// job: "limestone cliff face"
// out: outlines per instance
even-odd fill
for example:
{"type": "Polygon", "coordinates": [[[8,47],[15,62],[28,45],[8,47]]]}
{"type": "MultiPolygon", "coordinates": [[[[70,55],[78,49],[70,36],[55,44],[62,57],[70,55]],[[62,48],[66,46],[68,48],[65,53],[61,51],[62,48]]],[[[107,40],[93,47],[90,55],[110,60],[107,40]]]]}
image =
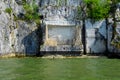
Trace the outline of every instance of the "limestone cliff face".
{"type": "Polygon", "coordinates": [[[41,46],[41,51],[73,51],[77,50],[78,51],[82,50],[81,30],[82,26],[82,25],[80,20],[77,20],[78,14],[78,6],[80,5],[81,1],[82,0],[41,0],[39,6],[40,4],[40,8],[39,12],[44,16],[43,24],[45,24],[44,27],[46,27],[46,32],[44,36],[45,36],[44,43],[42,47],[41,46]]]}
{"type": "MultiPolygon", "coordinates": [[[[22,16],[25,12],[24,8],[23,10],[22,0],[0,0],[0,55],[2,55],[10,53],[21,53],[34,55],[40,51],[40,45],[42,40],[41,33],[40,34],[41,30],[40,24],[39,27],[35,22],[31,22],[29,23],[23,20],[15,20],[15,16],[22,16]],[[7,8],[11,8],[12,9],[12,13],[8,13],[5,11],[7,8]]],[[[44,19],[43,18],[43,23],[47,24],[56,25],[72,25],[77,24],[81,26],[82,26],[82,23],[77,23],[80,22],[77,18],[78,15],[77,8],[80,4],[82,0],[35,0],[36,5],[38,5],[39,9],[39,14],[43,15],[44,19]]],[[[112,49],[111,48],[111,35],[112,27],[111,29],[112,23],[112,21],[109,28],[107,32],[106,29],[106,24],[105,20],[100,21],[96,21],[94,24],[89,21],[89,19],[85,21],[86,29],[86,38],[87,44],[86,42],[87,48],[87,52],[100,53],[105,51],[106,49],[106,47],[104,46],[108,45],[110,50],[114,49],[114,50],[116,49],[112,47],[112,49]],[[108,36],[108,44],[105,43],[107,36],[108,36]],[[108,32],[108,35],[107,34],[108,32]]],[[[32,2],[32,0],[26,0],[30,5],[32,2]]],[[[118,23],[118,28],[119,28],[119,24],[118,23]]],[[[119,33],[119,29],[118,30],[119,33]]]]}
{"type": "MultiPolygon", "coordinates": [[[[0,0],[0,55],[2,55],[10,53],[18,53],[33,54],[39,53],[40,49],[41,38],[40,35],[41,35],[40,30],[40,26],[37,26],[35,22],[28,23],[23,20],[14,20],[15,15],[16,16],[20,16],[20,14],[24,14],[25,11],[24,11],[22,3],[22,0],[0,0]],[[12,9],[12,13],[8,13],[5,11],[7,8],[11,8],[12,9]]],[[[58,1],[60,0],[35,0],[36,3],[39,7],[39,12],[44,16],[44,20],[49,20],[53,21],[62,20],[60,21],[64,20],[68,21],[73,20],[75,19],[77,11],[77,6],[79,5],[80,1],[81,0],[61,0],[61,2],[58,1]]],[[[32,0],[27,0],[27,1],[30,5],[32,2],[32,0]]]]}
{"type": "Polygon", "coordinates": [[[71,20],[75,20],[77,16],[77,8],[80,4],[81,0],[41,0],[40,4],[41,8],[40,11],[44,16],[46,21],[47,20],[53,20],[51,21],[56,20],[67,20],[65,21],[71,20]]]}
{"type": "Polygon", "coordinates": [[[20,0],[1,0],[0,3],[0,53],[1,55],[11,53],[21,53],[30,54],[34,54],[39,52],[40,41],[39,32],[39,28],[34,22],[30,23],[28,23],[22,20],[19,20],[15,21],[14,19],[14,15],[17,15],[23,12],[23,10],[22,5],[17,4],[20,3],[20,0]],[[9,15],[6,11],[5,13],[6,8],[12,8],[12,11],[14,11],[10,14],[9,15]]]}

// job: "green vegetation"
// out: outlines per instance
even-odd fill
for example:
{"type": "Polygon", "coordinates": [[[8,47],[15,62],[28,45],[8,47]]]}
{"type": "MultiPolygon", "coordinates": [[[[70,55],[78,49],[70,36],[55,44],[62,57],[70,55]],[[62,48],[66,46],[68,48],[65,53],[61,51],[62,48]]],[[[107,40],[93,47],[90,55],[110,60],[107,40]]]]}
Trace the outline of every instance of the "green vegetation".
{"type": "Polygon", "coordinates": [[[25,11],[25,14],[23,14],[23,17],[18,17],[14,15],[14,20],[24,20],[28,22],[35,22],[38,26],[40,23],[40,16],[39,18],[40,15],[38,11],[39,9],[38,5],[35,4],[35,0],[33,0],[32,4],[28,3],[27,2],[26,0],[22,0],[22,4],[25,11]]]}
{"type": "Polygon", "coordinates": [[[12,8],[6,8],[5,11],[6,13],[11,14],[12,12],[12,8]]]}
{"type": "MultiPolygon", "coordinates": [[[[82,7],[80,3],[80,6],[78,8],[78,14],[80,14],[76,17],[80,20],[81,19],[85,25],[85,19],[89,18],[89,20],[90,18],[92,22],[98,21],[104,19],[108,20],[108,18],[112,17],[114,22],[113,25],[112,38],[112,42],[110,43],[118,48],[120,48],[120,40],[119,38],[117,42],[115,41],[114,40],[116,36],[116,20],[115,15],[117,7],[117,3],[120,2],[120,0],[84,0],[83,3],[85,6],[82,5],[82,7]],[[84,7],[88,6],[87,7],[87,8],[84,7]],[[82,17],[81,15],[82,12],[82,17]]],[[[108,24],[107,22],[106,24],[108,24]]]]}
{"type": "Polygon", "coordinates": [[[109,16],[110,5],[109,4],[110,0],[84,0],[84,1],[87,6],[87,17],[93,20],[100,20],[105,18],[109,16]]]}
{"type": "Polygon", "coordinates": [[[67,1],[69,0],[64,0],[64,2],[63,4],[63,0],[57,0],[57,4],[58,2],[57,6],[61,6],[64,5],[62,4],[67,5],[67,1]]]}
{"type": "Polygon", "coordinates": [[[120,48],[120,37],[118,36],[117,35],[116,39],[112,40],[111,44],[117,48],[120,48]]]}
{"type": "Polygon", "coordinates": [[[67,5],[68,0],[65,0],[65,5],[67,5]]]}
{"type": "Polygon", "coordinates": [[[61,6],[62,4],[62,0],[57,0],[58,4],[58,6],[61,6]]]}
{"type": "Polygon", "coordinates": [[[119,1],[120,3],[120,0],[110,0],[114,3],[117,4],[119,1]]]}
{"type": "Polygon", "coordinates": [[[14,21],[20,20],[20,18],[18,18],[15,14],[14,16],[14,21]]]}
{"type": "Polygon", "coordinates": [[[78,8],[78,14],[81,14],[81,12],[79,13],[80,10],[84,13],[82,14],[86,14],[86,16],[84,17],[89,18],[96,21],[97,20],[99,20],[107,18],[112,14],[112,17],[116,16],[114,15],[117,7],[117,3],[120,2],[120,0],[83,0],[83,3],[79,5],[81,6],[79,7],[78,8]]]}
{"type": "Polygon", "coordinates": [[[82,10],[81,12],[81,7],[79,5],[77,8],[77,18],[76,16],[77,20],[81,20],[82,19],[81,16],[82,18],[81,14],[82,10]]]}
{"type": "Polygon", "coordinates": [[[111,9],[110,12],[112,15],[113,21],[114,21],[113,25],[112,36],[112,40],[111,44],[116,47],[119,48],[120,48],[120,43],[119,36],[116,37],[117,33],[116,32],[116,21],[115,14],[116,16],[117,3],[120,2],[120,0],[110,0],[112,1],[111,5],[111,9]],[[114,41],[117,37],[118,41],[116,41],[118,42],[114,41]]]}
{"type": "Polygon", "coordinates": [[[26,0],[22,0],[22,4],[26,4],[28,2],[26,0]]]}
{"type": "Polygon", "coordinates": [[[38,13],[38,9],[39,7],[35,4],[34,0],[33,1],[33,3],[31,5],[26,2],[23,0],[23,4],[24,2],[23,6],[25,11],[24,18],[24,20],[29,21],[35,21],[38,25],[40,22],[40,18],[39,17],[40,15],[38,13]]]}

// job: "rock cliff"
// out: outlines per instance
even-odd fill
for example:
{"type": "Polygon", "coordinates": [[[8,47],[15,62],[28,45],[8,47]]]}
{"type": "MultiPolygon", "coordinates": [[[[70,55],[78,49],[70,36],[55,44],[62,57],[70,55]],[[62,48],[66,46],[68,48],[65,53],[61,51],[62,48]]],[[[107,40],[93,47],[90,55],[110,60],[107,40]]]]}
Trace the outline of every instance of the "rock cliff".
{"type": "Polygon", "coordinates": [[[40,26],[37,26],[35,22],[30,22],[30,23],[23,20],[15,20],[15,16],[19,16],[20,14],[24,12],[23,5],[19,4],[21,3],[21,0],[1,0],[0,3],[0,54],[3,55],[3,54],[16,53],[29,54],[34,55],[34,54],[39,52],[40,48],[39,45],[40,47],[40,26]],[[12,9],[12,12],[10,13],[6,12],[6,9],[12,9]]]}
{"type": "MultiPolygon", "coordinates": [[[[35,55],[40,52],[40,47],[42,43],[44,35],[43,37],[42,34],[42,28],[44,28],[44,24],[57,25],[68,25],[79,24],[81,27],[81,31],[82,29],[82,25],[83,25],[80,20],[77,19],[78,13],[78,7],[80,4],[82,0],[4,0],[0,0],[0,55],[2,55],[12,53],[20,54],[35,55]],[[37,21],[43,24],[39,25],[41,24],[38,25],[35,21],[27,21],[23,18],[26,12],[24,8],[24,6],[23,1],[25,1],[30,5],[32,5],[33,2],[37,5],[38,9],[37,13],[43,16],[41,17],[45,18],[37,21]]],[[[97,21],[93,24],[93,22],[92,24],[88,18],[85,22],[86,28],[86,38],[87,44],[86,42],[87,48],[87,52],[90,53],[101,53],[106,51],[106,45],[110,46],[109,47],[109,49],[112,53],[111,48],[114,49],[116,48],[111,47],[111,31],[112,21],[111,24],[108,26],[110,26],[108,30],[106,30],[106,24],[105,20],[97,21]],[[109,39],[108,42],[108,44],[105,43],[107,38],[109,39]]],[[[119,22],[118,25],[117,31],[119,34],[119,22]]],[[[117,50],[118,52],[120,51],[118,50],[117,50]]],[[[79,15],[81,16],[80,13],[79,15]]]]}

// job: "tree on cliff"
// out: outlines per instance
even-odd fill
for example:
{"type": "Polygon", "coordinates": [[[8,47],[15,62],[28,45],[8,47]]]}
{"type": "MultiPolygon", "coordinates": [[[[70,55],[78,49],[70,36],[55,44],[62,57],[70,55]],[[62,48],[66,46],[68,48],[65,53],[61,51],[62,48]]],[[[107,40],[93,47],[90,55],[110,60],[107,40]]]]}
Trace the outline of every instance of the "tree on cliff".
{"type": "MultiPolygon", "coordinates": [[[[112,12],[113,22],[114,20],[113,33],[113,39],[114,37],[116,23],[115,18],[115,14],[117,7],[116,3],[117,4],[119,1],[120,3],[120,0],[83,0],[82,2],[81,0],[80,6],[78,8],[78,12],[79,16],[78,16],[83,22],[83,31],[82,29],[83,33],[84,36],[82,37],[84,38],[83,41],[83,45],[86,45],[85,37],[86,33],[85,24],[85,19],[89,18],[89,20],[90,18],[92,22],[97,21],[104,19],[106,19],[106,24],[109,24],[108,23],[108,19],[110,16],[112,12]],[[81,14],[82,12],[82,16],[81,14]]],[[[87,46],[84,46],[84,50],[85,48],[87,46]]],[[[107,25],[106,25],[106,29],[107,29],[107,25]]]]}
{"type": "Polygon", "coordinates": [[[89,18],[96,21],[96,20],[100,20],[105,18],[109,16],[110,5],[108,4],[110,4],[110,0],[84,0],[84,4],[85,3],[87,7],[86,12],[87,12],[86,15],[87,13],[87,18],[89,18]]]}
{"type": "MultiPolygon", "coordinates": [[[[95,21],[103,20],[101,19],[106,19],[106,23],[107,25],[108,24],[108,20],[110,8],[110,0],[84,0],[84,4],[85,3],[87,7],[86,10],[86,14],[87,16],[86,17],[90,19],[93,24],[95,21]]],[[[107,44],[107,37],[105,41],[106,45],[106,53],[108,50],[108,45],[107,47],[108,42],[107,44]]],[[[108,29],[107,26],[106,24],[106,29],[107,30],[108,29]]],[[[106,32],[106,37],[108,35],[106,32]]]]}
{"type": "Polygon", "coordinates": [[[111,4],[110,13],[112,16],[114,22],[113,25],[113,32],[112,39],[114,39],[116,32],[115,30],[116,26],[116,20],[115,15],[117,7],[117,3],[119,3],[120,1],[120,0],[111,0],[111,4]]]}
{"type": "Polygon", "coordinates": [[[79,6],[78,9],[78,16],[79,14],[78,19],[82,20],[83,24],[82,31],[82,40],[84,48],[84,52],[86,55],[86,31],[85,24],[85,20],[89,18],[89,20],[90,18],[92,22],[103,19],[109,16],[109,13],[108,15],[110,8],[110,4],[109,6],[110,0],[84,0],[82,1],[81,1],[79,6]]]}

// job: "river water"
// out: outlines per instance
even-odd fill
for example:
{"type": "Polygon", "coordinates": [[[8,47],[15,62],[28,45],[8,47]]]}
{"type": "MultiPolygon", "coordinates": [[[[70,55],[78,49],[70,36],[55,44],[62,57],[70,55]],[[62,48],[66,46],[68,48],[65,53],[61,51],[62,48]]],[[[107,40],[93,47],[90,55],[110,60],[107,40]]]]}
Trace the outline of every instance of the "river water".
{"type": "Polygon", "coordinates": [[[120,80],[120,60],[118,59],[109,59],[105,58],[91,59],[84,58],[84,59],[73,58],[69,59],[51,59],[33,58],[10,58],[8,59],[0,59],[0,80],[120,80]]]}

